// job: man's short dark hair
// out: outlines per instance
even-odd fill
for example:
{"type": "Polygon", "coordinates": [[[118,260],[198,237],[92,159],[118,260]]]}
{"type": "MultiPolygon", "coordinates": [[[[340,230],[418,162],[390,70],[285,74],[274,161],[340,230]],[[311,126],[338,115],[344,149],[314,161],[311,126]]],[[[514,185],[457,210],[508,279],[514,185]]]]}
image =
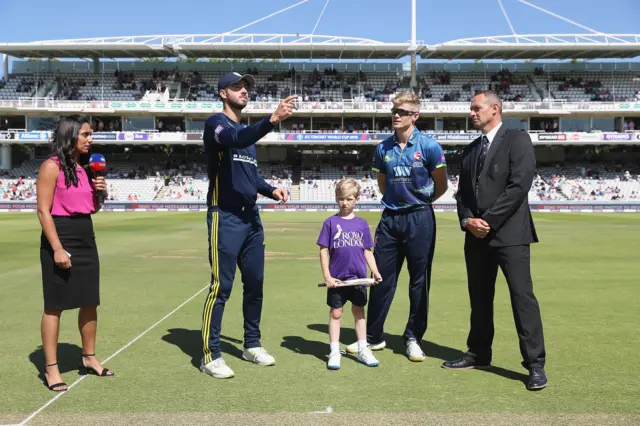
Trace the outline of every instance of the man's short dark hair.
{"type": "Polygon", "coordinates": [[[495,91],[489,90],[480,90],[482,91],[477,91],[474,96],[474,97],[480,95],[484,95],[487,100],[493,104],[497,104],[499,108],[499,112],[502,113],[502,101],[500,97],[495,91]]]}

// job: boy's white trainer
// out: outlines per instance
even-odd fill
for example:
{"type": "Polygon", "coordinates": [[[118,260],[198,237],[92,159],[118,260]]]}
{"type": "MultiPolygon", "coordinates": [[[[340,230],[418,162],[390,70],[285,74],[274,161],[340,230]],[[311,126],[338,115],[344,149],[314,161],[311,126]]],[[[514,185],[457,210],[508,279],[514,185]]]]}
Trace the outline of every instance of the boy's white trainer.
{"type": "Polygon", "coordinates": [[[260,365],[267,366],[271,366],[275,365],[275,361],[274,357],[267,353],[265,349],[261,347],[256,347],[243,350],[243,359],[247,360],[260,365]]]}
{"type": "Polygon", "coordinates": [[[407,341],[406,348],[406,353],[409,359],[410,360],[416,362],[421,362],[425,360],[425,355],[420,346],[415,339],[411,339],[407,341]]]}
{"type": "Polygon", "coordinates": [[[203,362],[205,360],[201,360],[200,371],[205,373],[215,378],[223,379],[228,378],[234,377],[234,372],[226,364],[221,356],[205,365],[203,362]]]}
{"type": "Polygon", "coordinates": [[[331,370],[340,370],[341,355],[340,351],[332,351],[329,356],[329,358],[327,364],[327,368],[331,370]]]}
{"type": "Polygon", "coordinates": [[[359,351],[357,356],[357,360],[370,367],[377,367],[379,364],[379,362],[375,357],[369,348],[363,348],[363,349],[359,351]]]}
{"type": "MultiPolygon", "coordinates": [[[[378,351],[382,350],[386,347],[386,343],[387,342],[383,341],[381,342],[373,345],[369,344],[367,344],[369,349],[372,351],[378,351]]],[[[359,347],[357,342],[354,342],[346,347],[346,352],[352,354],[358,354],[359,352],[359,347]]]]}

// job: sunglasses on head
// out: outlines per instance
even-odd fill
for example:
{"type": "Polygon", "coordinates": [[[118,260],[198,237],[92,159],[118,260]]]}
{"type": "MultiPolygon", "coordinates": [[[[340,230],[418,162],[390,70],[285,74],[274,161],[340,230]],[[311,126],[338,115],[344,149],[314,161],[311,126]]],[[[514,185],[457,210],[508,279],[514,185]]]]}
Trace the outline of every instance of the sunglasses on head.
{"type": "Polygon", "coordinates": [[[405,117],[411,115],[418,113],[417,112],[405,110],[406,109],[396,108],[395,107],[391,109],[392,116],[397,114],[402,117],[405,117]]]}

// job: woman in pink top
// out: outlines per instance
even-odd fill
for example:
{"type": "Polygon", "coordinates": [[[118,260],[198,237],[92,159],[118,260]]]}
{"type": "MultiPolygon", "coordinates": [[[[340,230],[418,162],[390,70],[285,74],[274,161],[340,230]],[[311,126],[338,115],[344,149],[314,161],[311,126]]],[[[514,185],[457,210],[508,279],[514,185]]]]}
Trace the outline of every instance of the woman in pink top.
{"type": "Polygon", "coordinates": [[[37,180],[37,212],[42,228],[40,255],[43,282],[44,310],[41,325],[42,338],[46,364],[45,369],[46,386],[52,391],[64,391],[69,388],[63,381],[57,365],[57,347],[61,312],[79,307],[78,323],[81,335],[83,352],[80,372],[112,377],[113,372],[103,367],[95,356],[95,348],[97,317],[97,307],[100,303],[99,292],[99,261],[91,215],[99,211],[101,206],[97,192],[101,191],[106,194],[107,187],[104,177],[94,177],[88,167],[89,153],[92,141],[92,131],[88,119],[75,116],[59,119],[51,139],[51,150],[55,155],[42,163],[37,180]]]}

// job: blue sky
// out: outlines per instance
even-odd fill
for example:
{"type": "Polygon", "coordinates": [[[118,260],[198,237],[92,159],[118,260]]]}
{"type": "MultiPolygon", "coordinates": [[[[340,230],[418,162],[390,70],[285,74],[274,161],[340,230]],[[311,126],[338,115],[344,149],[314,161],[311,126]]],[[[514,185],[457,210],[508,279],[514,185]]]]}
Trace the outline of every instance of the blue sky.
{"type": "MultiPolygon", "coordinates": [[[[153,2],[125,0],[100,1],[96,8],[85,0],[68,0],[57,2],[49,0],[0,0],[0,42],[23,42],[52,39],[161,34],[209,34],[229,31],[298,2],[300,0],[181,0],[177,2],[153,2]]],[[[511,31],[500,9],[498,0],[417,0],[417,38],[428,45],[461,38],[496,35],[509,35],[511,31]]],[[[411,0],[330,0],[315,33],[321,35],[336,35],[368,38],[386,42],[407,42],[411,36],[410,24],[411,0]]],[[[640,0],[527,0],[534,4],[601,32],[609,33],[640,34],[640,0]]],[[[309,0],[308,2],[245,29],[242,33],[311,33],[327,0],[309,0]]],[[[518,34],[563,33],[587,33],[587,31],[547,15],[515,0],[501,0],[518,34]]]]}

